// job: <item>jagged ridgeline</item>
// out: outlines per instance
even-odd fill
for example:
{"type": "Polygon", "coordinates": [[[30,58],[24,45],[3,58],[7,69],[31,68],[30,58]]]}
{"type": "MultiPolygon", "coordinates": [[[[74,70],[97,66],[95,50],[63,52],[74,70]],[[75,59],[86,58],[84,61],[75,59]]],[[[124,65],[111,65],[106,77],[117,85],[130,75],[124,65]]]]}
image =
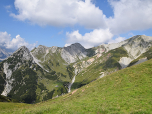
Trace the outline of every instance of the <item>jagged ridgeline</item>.
{"type": "Polygon", "coordinates": [[[75,89],[87,84],[99,78],[101,78],[116,71],[129,66],[140,63],[152,58],[152,52],[151,54],[152,46],[152,37],[141,35],[139,35],[118,43],[110,44],[105,44],[95,47],[89,49],[85,49],[81,44],[77,43],[73,44],[70,46],[62,48],[53,46],[54,47],[48,47],[40,45],[36,48],[34,48],[31,52],[24,46],[20,48],[9,57],[0,63],[0,94],[11,98],[16,99],[22,102],[30,103],[34,103],[42,101],[56,97],[75,89]]]}
{"type": "Polygon", "coordinates": [[[49,99],[68,92],[68,86],[72,79],[74,74],[74,68],[69,63],[77,61],[80,56],[80,60],[84,56],[82,52],[81,45],[79,44],[75,44],[71,46],[64,48],[53,47],[49,48],[44,46],[40,46],[31,51],[31,52],[25,47],[24,46],[20,48],[15,52],[8,58],[2,62],[0,64],[0,93],[5,96],[22,101],[23,102],[30,103],[37,102],[49,99]]]}

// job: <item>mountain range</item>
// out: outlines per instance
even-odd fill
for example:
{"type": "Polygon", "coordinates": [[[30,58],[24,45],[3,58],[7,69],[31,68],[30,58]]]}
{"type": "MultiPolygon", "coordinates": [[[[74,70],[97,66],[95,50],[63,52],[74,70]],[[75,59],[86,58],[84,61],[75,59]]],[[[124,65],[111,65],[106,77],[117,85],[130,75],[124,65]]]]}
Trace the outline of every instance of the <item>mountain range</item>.
{"type": "Polygon", "coordinates": [[[2,59],[4,59],[0,64],[0,95],[6,96],[10,98],[19,100],[20,102],[31,103],[35,103],[55,98],[62,95],[88,84],[98,79],[106,76],[112,73],[130,66],[135,65],[148,60],[152,58],[152,37],[143,35],[137,35],[126,40],[118,43],[108,44],[102,44],[98,46],[89,49],[85,49],[81,44],[77,43],[71,45],[67,47],[48,47],[40,45],[36,48],[31,51],[24,46],[21,47],[17,50],[10,56],[6,54],[1,49],[0,52],[3,54],[2,59]]]}

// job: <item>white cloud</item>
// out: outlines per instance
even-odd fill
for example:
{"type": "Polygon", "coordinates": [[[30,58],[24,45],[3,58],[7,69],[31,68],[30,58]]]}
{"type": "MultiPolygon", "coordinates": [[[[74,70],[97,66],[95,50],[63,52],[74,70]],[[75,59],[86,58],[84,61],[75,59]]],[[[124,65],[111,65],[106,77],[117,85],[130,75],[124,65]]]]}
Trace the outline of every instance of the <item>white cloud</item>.
{"type": "Polygon", "coordinates": [[[108,42],[109,41],[112,39],[113,35],[109,30],[110,29],[94,29],[96,30],[91,31],[93,32],[87,33],[83,36],[80,34],[78,30],[71,33],[67,32],[66,35],[68,39],[67,40],[67,44],[64,46],[67,46],[71,44],[76,42],[80,43],[86,48],[90,48],[97,45],[108,42]]]}
{"type": "Polygon", "coordinates": [[[107,18],[107,22],[108,26],[113,34],[118,34],[127,32],[133,30],[143,30],[147,29],[152,28],[152,0],[118,0],[109,0],[109,2],[113,8],[114,13],[114,17],[112,19],[112,17],[108,19],[107,18]]]}
{"type": "Polygon", "coordinates": [[[112,39],[112,36],[117,35],[128,32],[132,30],[142,30],[150,28],[152,28],[152,0],[109,0],[109,2],[113,8],[114,16],[115,17],[105,18],[105,23],[106,21],[107,28],[103,29],[96,29],[92,32],[91,33],[87,33],[83,36],[77,31],[74,32],[70,34],[68,32],[67,39],[68,37],[67,44],[65,45],[77,42],[84,44],[84,46],[88,47],[97,45],[100,43],[116,43],[126,39],[123,37],[119,37],[115,39],[112,39]],[[107,30],[109,31],[107,32],[103,32],[107,30]],[[111,37],[109,37],[109,34],[111,34],[111,37]],[[88,44],[90,46],[85,46],[88,44]]]}
{"type": "MultiPolygon", "coordinates": [[[[101,29],[105,28],[103,29],[109,28],[113,34],[118,34],[130,31],[131,30],[142,30],[150,28],[152,28],[152,0],[108,0],[111,5],[113,9],[114,15],[114,17],[106,18],[107,17],[103,14],[102,10],[95,6],[95,5],[92,0],[40,0],[15,0],[14,4],[18,12],[18,14],[13,14],[13,13],[10,15],[22,21],[28,20],[29,22],[34,23],[39,25],[64,26],[79,24],[87,28],[101,29]]],[[[7,6],[8,8],[11,6],[7,6]]]]}
{"type": "Polygon", "coordinates": [[[75,31],[71,33],[67,33],[67,40],[66,45],[77,42],[82,43],[85,47],[89,47],[97,45],[101,43],[106,43],[110,42],[121,41],[122,38],[115,39],[115,41],[111,39],[114,35],[118,35],[124,33],[134,30],[143,30],[147,29],[152,28],[152,0],[108,0],[112,7],[113,8],[114,16],[108,18],[103,14],[102,10],[95,6],[95,4],[91,1],[93,0],[15,0],[15,8],[17,9],[18,13],[19,14],[11,14],[13,17],[22,21],[27,21],[43,26],[43,25],[60,26],[67,26],[72,25],[79,24],[85,27],[86,28],[90,28],[94,29],[92,32],[88,33],[87,32],[84,36],[79,33],[79,31],[75,31]]]}
{"type": "Polygon", "coordinates": [[[0,32],[0,46],[4,45],[5,44],[11,40],[11,35],[6,32],[0,32]]]}
{"type": "Polygon", "coordinates": [[[13,14],[12,12],[11,16],[20,20],[23,21],[27,20],[33,23],[43,26],[43,25],[60,26],[65,26],[79,24],[84,26],[87,28],[96,28],[105,27],[105,15],[103,15],[103,12],[91,2],[91,0],[48,0],[15,0],[15,7],[18,11],[18,14],[13,14]]]}
{"type": "Polygon", "coordinates": [[[1,38],[0,42],[0,46],[5,47],[5,48],[15,50],[22,46],[25,46],[28,47],[30,50],[33,49],[36,45],[38,43],[30,44],[24,40],[24,39],[19,36],[21,35],[17,35],[16,38],[11,39],[11,35],[6,32],[0,32],[0,40],[1,38]]]}

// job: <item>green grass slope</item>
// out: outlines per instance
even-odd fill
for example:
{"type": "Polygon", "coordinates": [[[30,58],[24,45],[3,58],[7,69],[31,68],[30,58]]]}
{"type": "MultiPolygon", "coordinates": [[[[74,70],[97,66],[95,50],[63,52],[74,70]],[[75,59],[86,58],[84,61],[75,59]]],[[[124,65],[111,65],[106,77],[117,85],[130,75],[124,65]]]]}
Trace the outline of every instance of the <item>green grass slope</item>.
{"type": "MultiPolygon", "coordinates": [[[[19,114],[17,113],[36,114],[45,114],[49,113],[56,114],[82,114],[86,113],[97,114],[107,114],[107,113],[111,114],[122,113],[126,114],[130,113],[135,114],[148,114],[152,113],[152,88],[151,90],[152,82],[152,60],[150,60],[143,63],[130,67],[124,69],[111,74],[95,81],[72,92],[60,97],[56,99],[49,100],[45,102],[41,102],[41,103],[28,106],[29,105],[25,106],[19,108],[15,107],[11,109],[6,105],[3,110],[2,108],[0,112],[1,113],[14,113],[19,114]],[[7,106],[8,110],[5,110],[7,106]]],[[[9,103],[8,106],[10,105],[9,103]]]]}

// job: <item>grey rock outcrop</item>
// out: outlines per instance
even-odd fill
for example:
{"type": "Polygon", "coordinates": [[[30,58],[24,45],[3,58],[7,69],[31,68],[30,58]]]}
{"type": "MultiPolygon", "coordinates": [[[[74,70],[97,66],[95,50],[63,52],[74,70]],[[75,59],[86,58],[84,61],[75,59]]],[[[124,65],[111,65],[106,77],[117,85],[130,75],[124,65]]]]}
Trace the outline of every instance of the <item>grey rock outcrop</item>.
{"type": "Polygon", "coordinates": [[[39,56],[40,55],[44,55],[49,52],[49,48],[45,46],[41,45],[38,46],[38,47],[33,50],[35,51],[32,51],[32,54],[35,58],[40,59],[39,56]]]}
{"type": "Polygon", "coordinates": [[[58,49],[58,47],[54,46],[50,47],[42,46],[44,45],[40,45],[31,52],[34,57],[40,61],[38,62],[44,62],[45,60],[46,55],[49,53],[55,53],[58,49]]]}
{"type": "Polygon", "coordinates": [[[78,43],[74,43],[76,44],[73,44],[67,47],[64,47],[61,52],[61,57],[68,63],[73,63],[77,61],[78,60],[80,60],[86,57],[87,57],[87,53],[85,48],[80,44],[78,43]]]}
{"type": "Polygon", "coordinates": [[[33,61],[33,57],[32,57],[28,48],[24,46],[22,46],[12,54],[9,58],[12,58],[17,57],[15,58],[21,59],[22,63],[24,61],[30,60],[31,61],[33,61]]]}
{"type": "Polygon", "coordinates": [[[14,79],[11,78],[12,72],[12,71],[13,70],[9,69],[9,64],[7,63],[2,64],[4,65],[4,72],[6,75],[6,84],[4,88],[4,90],[1,95],[7,96],[7,95],[11,90],[13,87],[12,88],[12,84],[14,80],[14,79]]]}
{"type": "Polygon", "coordinates": [[[123,46],[125,48],[131,58],[132,57],[134,59],[138,58],[138,57],[149,49],[152,45],[152,37],[147,36],[143,35],[138,35],[133,37],[127,40],[129,41],[123,46]]]}
{"type": "MultiPolygon", "coordinates": [[[[122,68],[126,68],[131,62],[132,61],[140,56],[147,51],[148,51],[148,50],[152,45],[152,37],[147,36],[143,35],[138,35],[136,36],[135,36],[127,40],[127,43],[123,45],[123,47],[127,52],[129,57],[122,57],[119,62],[122,67],[122,68]]],[[[139,63],[146,61],[147,59],[143,60],[142,59],[139,63]]]]}

